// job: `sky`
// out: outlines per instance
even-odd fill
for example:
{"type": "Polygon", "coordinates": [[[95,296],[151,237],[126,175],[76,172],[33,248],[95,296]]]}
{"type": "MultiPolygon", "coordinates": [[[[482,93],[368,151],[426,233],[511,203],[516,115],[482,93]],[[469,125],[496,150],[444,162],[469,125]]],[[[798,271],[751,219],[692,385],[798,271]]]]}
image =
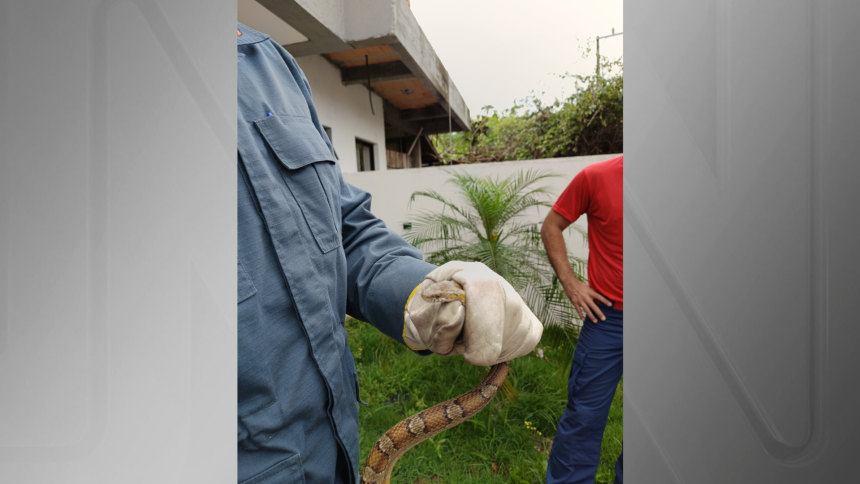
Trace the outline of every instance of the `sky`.
{"type": "MultiPolygon", "coordinates": [[[[557,76],[566,72],[586,74],[595,71],[595,58],[593,49],[589,57],[583,59],[578,47],[584,48],[589,39],[594,46],[594,37],[623,32],[623,0],[410,0],[413,14],[465,100],[473,117],[480,113],[483,106],[490,105],[499,111],[512,107],[515,101],[525,98],[533,91],[544,103],[573,93],[574,81],[561,79],[557,76]]],[[[600,53],[613,59],[623,56],[623,35],[600,40],[600,53]]]]}

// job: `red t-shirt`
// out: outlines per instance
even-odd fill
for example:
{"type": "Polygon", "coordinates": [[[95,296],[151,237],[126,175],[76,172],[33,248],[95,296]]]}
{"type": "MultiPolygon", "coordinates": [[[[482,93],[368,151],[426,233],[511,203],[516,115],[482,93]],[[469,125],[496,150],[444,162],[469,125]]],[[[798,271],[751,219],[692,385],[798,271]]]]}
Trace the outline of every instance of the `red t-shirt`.
{"type": "Polygon", "coordinates": [[[553,207],[553,210],[572,223],[576,221],[583,213],[587,214],[589,257],[587,268],[589,284],[592,288],[614,302],[613,309],[623,309],[623,156],[589,165],[577,174],[553,207]]]}

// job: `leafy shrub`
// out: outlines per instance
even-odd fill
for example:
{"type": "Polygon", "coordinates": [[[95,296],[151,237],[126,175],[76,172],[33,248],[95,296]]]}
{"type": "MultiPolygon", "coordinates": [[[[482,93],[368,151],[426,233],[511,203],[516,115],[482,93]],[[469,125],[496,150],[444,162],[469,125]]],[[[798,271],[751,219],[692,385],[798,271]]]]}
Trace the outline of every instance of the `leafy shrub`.
{"type": "Polygon", "coordinates": [[[472,131],[432,136],[441,164],[484,162],[606,154],[623,152],[623,65],[620,59],[611,62],[603,58],[601,70],[609,75],[568,75],[562,76],[576,79],[576,92],[567,98],[545,105],[533,94],[514,107],[499,114],[489,106],[484,108],[485,112],[472,121],[472,131]]]}

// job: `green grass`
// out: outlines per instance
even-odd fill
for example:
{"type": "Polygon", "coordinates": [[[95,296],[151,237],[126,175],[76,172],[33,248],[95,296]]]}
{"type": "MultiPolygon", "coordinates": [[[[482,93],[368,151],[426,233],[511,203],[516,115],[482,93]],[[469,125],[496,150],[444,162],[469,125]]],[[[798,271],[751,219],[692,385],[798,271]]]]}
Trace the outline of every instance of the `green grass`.
{"type": "MultiPolygon", "coordinates": [[[[501,393],[480,413],[464,423],[414,447],[397,462],[392,478],[393,483],[544,483],[550,444],[567,399],[567,375],[558,375],[559,365],[531,354],[513,361],[509,378],[519,397],[506,406],[501,393]]],[[[350,347],[356,359],[362,398],[371,405],[360,407],[360,435],[361,465],[374,442],[388,429],[402,419],[425,408],[468,391],[480,381],[487,369],[469,365],[460,357],[418,356],[365,323],[350,319],[346,324],[350,347]]],[[[606,483],[614,480],[614,463],[621,450],[623,431],[622,385],[619,385],[611,408],[596,483],[606,483]]],[[[550,348],[544,347],[546,359],[555,360],[560,355],[550,348]]]]}

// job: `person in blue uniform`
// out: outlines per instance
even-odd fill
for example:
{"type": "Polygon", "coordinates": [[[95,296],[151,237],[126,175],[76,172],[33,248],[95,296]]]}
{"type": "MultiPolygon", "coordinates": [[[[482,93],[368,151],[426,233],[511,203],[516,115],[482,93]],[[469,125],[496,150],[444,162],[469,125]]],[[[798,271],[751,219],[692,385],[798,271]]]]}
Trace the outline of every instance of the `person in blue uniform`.
{"type": "Polygon", "coordinates": [[[238,482],[249,484],[290,483],[356,483],[359,470],[358,423],[359,387],[353,358],[348,347],[344,323],[346,313],[370,324],[420,354],[462,355],[470,364],[490,365],[530,353],[539,340],[543,327],[508,283],[479,262],[452,262],[439,267],[424,262],[421,254],[370,212],[371,195],[345,183],[315,109],[308,82],[292,56],[264,34],[239,24],[237,33],[238,47],[238,259],[237,263],[238,329],[238,482]],[[465,301],[431,302],[417,296],[426,285],[453,279],[465,289],[465,301]]]}

